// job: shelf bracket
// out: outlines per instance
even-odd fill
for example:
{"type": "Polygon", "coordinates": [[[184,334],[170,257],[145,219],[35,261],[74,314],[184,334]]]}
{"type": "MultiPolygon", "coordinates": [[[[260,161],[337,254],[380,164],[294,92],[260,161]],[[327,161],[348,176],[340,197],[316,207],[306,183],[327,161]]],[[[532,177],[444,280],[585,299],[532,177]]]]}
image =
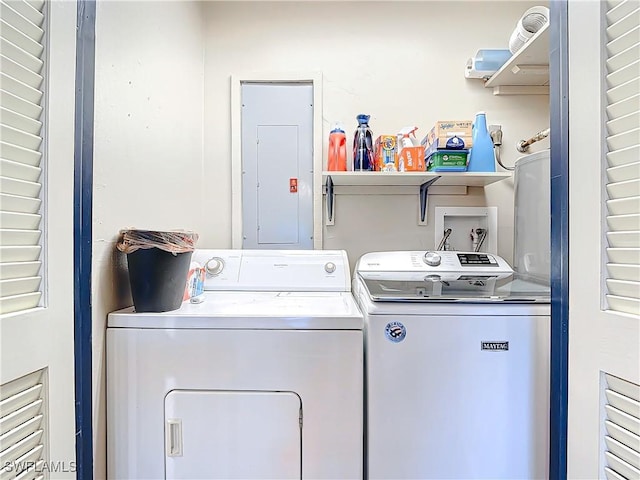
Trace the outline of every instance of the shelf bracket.
{"type": "Polygon", "coordinates": [[[549,86],[525,85],[503,85],[499,86],[493,86],[493,95],[499,96],[512,95],[549,95],[549,86]]]}
{"type": "Polygon", "coordinates": [[[420,218],[419,225],[427,225],[427,217],[426,219],[427,209],[428,191],[429,187],[441,177],[438,176],[420,185],[420,189],[419,193],[420,197],[420,218]]]}
{"type": "Polygon", "coordinates": [[[334,205],[335,201],[333,183],[331,176],[327,176],[326,181],[326,202],[327,218],[326,225],[334,225],[335,222],[333,216],[334,205]]]}

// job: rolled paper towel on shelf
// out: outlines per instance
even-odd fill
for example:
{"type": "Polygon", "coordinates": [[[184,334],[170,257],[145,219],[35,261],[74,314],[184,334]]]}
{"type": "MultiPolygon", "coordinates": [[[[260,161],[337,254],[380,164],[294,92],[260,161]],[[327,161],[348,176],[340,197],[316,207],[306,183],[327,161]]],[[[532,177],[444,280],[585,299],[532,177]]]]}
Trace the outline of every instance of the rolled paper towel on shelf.
{"type": "Polygon", "coordinates": [[[549,8],[542,6],[534,6],[527,10],[519,20],[514,31],[511,35],[509,43],[509,49],[512,54],[514,54],[519,50],[549,21],[549,8]]]}
{"type": "Polygon", "coordinates": [[[475,57],[468,60],[465,69],[465,77],[469,78],[488,79],[502,67],[511,57],[511,52],[507,49],[481,49],[476,53],[475,57]]]}

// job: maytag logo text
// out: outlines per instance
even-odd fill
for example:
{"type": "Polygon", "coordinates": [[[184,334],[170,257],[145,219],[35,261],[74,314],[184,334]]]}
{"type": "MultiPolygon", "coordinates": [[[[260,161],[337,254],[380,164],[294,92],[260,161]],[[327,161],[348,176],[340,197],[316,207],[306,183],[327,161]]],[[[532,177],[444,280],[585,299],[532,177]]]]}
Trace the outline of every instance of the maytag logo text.
{"type": "Polygon", "coordinates": [[[490,351],[509,351],[509,341],[481,341],[481,350],[490,351]]]}

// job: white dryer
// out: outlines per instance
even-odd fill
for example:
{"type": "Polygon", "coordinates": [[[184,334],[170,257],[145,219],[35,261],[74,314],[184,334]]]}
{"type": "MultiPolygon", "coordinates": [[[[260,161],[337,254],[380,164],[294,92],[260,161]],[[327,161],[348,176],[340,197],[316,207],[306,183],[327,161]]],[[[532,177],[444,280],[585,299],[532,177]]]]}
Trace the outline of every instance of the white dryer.
{"type": "Polygon", "coordinates": [[[365,316],[366,451],[368,479],[548,479],[549,385],[549,332],[550,324],[549,287],[520,277],[497,255],[445,251],[439,252],[386,252],[366,254],[359,259],[354,276],[353,292],[365,316]]]}
{"type": "Polygon", "coordinates": [[[250,479],[265,478],[292,479],[362,479],[363,455],[363,318],[352,297],[348,259],[344,251],[202,250],[194,252],[193,260],[207,266],[204,301],[199,304],[184,302],[177,311],[158,313],[136,313],[130,308],[109,314],[107,333],[107,419],[108,479],[250,479]]]}

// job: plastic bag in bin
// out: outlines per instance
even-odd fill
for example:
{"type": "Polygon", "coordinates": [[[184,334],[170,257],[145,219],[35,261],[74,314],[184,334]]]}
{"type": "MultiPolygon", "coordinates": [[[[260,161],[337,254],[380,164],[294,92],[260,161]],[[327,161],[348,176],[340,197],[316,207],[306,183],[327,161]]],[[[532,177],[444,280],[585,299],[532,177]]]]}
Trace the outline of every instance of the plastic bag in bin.
{"type": "Polygon", "coordinates": [[[118,250],[127,254],[132,253],[140,249],[158,248],[165,251],[175,254],[180,253],[193,252],[196,243],[199,237],[197,233],[186,231],[158,231],[146,230],[126,229],[120,231],[120,236],[117,245],[118,250]]]}

